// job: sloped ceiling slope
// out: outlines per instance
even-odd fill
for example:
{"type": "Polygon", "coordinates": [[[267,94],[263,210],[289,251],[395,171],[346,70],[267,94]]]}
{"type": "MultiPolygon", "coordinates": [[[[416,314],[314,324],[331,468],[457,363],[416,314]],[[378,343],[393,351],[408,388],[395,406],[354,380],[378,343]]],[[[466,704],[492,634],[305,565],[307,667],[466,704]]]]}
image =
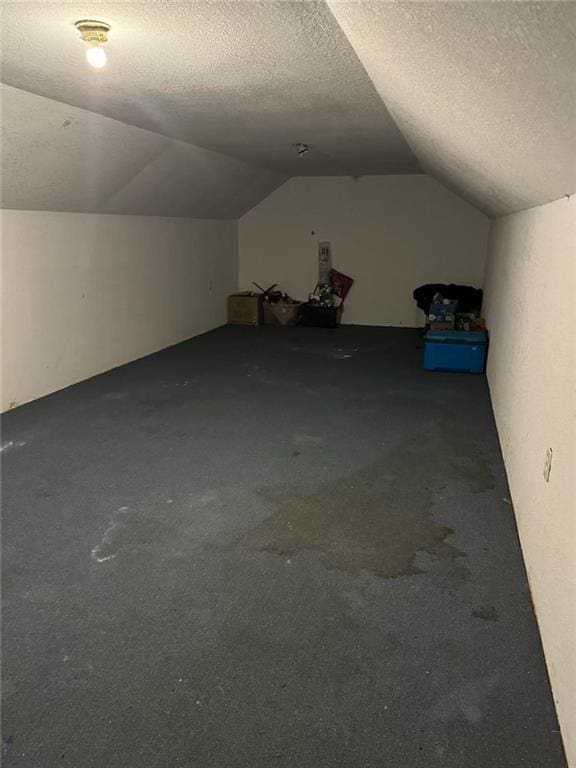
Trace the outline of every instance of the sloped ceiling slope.
{"type": "Polygon", "coordinates": [[[576,2],[506,0],[499,2],[340,0],[163,0],[144,2],[97,0],[42,1],[4,0],[2,7],[2,129],[3,203],[5,207],[222,218],[240,216],[292,175],[359,175],[427,172],[490,215],[498,215],[545,203],[576,191],[576,2]],[[85,47],[73,26],[76,19],[96,16],[112,24],[106,68],[95,71],[84,62],[85,47]],[[296,141],[310,144],[310,152],[301,160],[293,148],[296,141]]]}
{"type": "Polygon", "coordinates": [[[2,80],[9,85],[95,112],[141,128],[266,167],[285,175],[350,175],[420,172],[419,164],[389,114],[360,61],[325,3],[317,0],[150,0],[142,2],[83,0],[28,2],[3,0],[2,80]],[[84,61],[85,45],[79,38],[73,22],[86,17],[102,19],[111,25],[107,67],[94,71],[84,61]],[[299,158],[293,144],[305,141],[312,149],[304,159],[299,158]]]}
{"type": "Polygon", "coordinates": [[[576,192],[576,6],[575,2],[395,2],[327,0],[330,8],[350,41],[389,110],[426,171],[489,214],[498,215],[542,204],[576,192]]]}
{"type": "Polygon", "coordinates": [[[7,86],[0,87],[1,121],[1,207],[17,209],[214,218],[238,218],[285,181],[286,177],[275,172],[114,120],[104,116],[7,86]]]}

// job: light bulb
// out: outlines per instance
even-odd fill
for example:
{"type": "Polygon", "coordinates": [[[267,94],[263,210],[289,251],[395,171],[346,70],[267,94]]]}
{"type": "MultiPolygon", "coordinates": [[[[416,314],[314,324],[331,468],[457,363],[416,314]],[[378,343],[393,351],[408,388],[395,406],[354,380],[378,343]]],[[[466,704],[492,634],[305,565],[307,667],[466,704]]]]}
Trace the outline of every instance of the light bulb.
{"type": "Polygon", "coordinates": [[[107,61],[107,58],[105,50],[102,47],[92,46],[87,49],[86,53],[86,57],[89,64],[93,67],[98,69],[104,67],[107,61]]]}

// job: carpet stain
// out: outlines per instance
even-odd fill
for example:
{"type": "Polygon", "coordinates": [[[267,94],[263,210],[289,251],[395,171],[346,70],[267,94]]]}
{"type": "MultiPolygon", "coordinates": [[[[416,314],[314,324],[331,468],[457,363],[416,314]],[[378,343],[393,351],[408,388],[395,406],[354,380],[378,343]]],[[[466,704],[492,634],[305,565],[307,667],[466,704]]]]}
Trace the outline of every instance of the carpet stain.
{"type": "Polygon", "coordinates": [[[480,678],[464,684],[442,695],[428,711],[428,718],[448,722],[463,719],[466,723],[475,724],[482,720],[483,714],[481,707],[491,695],[500,682],[500,673],[493,672],[480,678]]]}
{"type": "Polygon", "coordinates": [[[498,614],[496,608],[493,606],[482,606],[472,611],[472,616],[483,620],[488,621],[494,622],[498,620],[498,614]]]}
{"type": "MultiPolygon", "coordinates": [[[[385,578],[421,573],[415,562],[417,552],[425,552],[440,559],[455,559],[466,555],[447,540],[455,532],[450,528],[436,523],[430,514],[434,493],[443,487],[445,480],[437,471],[434,460],[425,460],[419,449],[410,453],[397,451],[382,461],[314,490],[296,487],[287,487],[259,490],[259,496],[275,511],[243,536],[241,542],[251,548],[287,557],[303,550],[315,550],[325,567],[355,574],[366,571],[385,578]],[[415,467],[421,467],[418,478],[413,475],[415,467]]],[[[457,479],[470,479],[474,492],[478,486],[478,477],[468,477],[473,472],[472,468],[446,464],[443,469],[457,479]]]]}
{"type": "Polygon", "coordinates": [[[96,563],[101,564],[114,560],[120,556],[124,558],[134,554],[142,558],[147,558],[154,555],[160,546],[171,541],[174,535],[169,526],[160,519],[143,514],[124,506],[114,512],[108,526],[104,532],[101,541],[91,549],[91,557],[96,563]]]}

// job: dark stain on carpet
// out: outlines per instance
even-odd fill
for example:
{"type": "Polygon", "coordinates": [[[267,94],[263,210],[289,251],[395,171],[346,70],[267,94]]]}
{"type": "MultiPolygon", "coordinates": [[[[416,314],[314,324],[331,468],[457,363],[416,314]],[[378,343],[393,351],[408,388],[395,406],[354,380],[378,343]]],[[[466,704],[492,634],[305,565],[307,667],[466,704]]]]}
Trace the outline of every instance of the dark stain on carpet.
{"type": "Polygon", "coordinates": [[[434,497],[450,480],[467,482],[472,492],[477,492],[493,483],[482,461],[466,459],[447,461],[425,455],[422,447],[414,449],[391,453],[383,460],[319,488],[287,487],[261,489],[258,494],[273,510],[272,514],[243,536],[241,542],[251,548],[286,556],[305,550],[315,551],[325,567],[355,574],[365,571],[387,578],[422,573],[415,563],[417,552],[424,552],[441,559],[453,559],[466,555],[449,540],[455,531],[437,523],[431,514],[434,497]],[[414,467],[419,467],[418,474],[414,475],[414,467]]]}

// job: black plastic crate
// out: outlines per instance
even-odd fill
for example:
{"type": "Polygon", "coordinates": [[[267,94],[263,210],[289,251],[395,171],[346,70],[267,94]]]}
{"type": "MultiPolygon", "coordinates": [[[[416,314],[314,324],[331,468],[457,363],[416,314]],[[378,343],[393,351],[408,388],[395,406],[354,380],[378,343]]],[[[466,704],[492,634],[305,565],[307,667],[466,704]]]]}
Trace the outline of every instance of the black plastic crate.
{"type": "Polygon", "coordinates": [[[300,308],[300,323],[305,326],[314,327],[334,328],[338,326],[340,318],[340,308],[328,307],[320,307],[311,303],[305,303],[300,308]]]}

